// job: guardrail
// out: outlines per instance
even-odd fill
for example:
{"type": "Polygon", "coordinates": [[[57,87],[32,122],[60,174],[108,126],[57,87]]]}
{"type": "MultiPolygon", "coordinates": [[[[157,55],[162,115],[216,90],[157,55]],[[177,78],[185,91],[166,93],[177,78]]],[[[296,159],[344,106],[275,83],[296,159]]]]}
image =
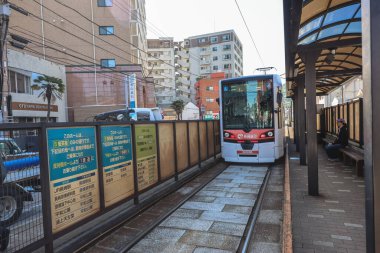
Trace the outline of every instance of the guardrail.
{"type": "MultiPolygon", "coordinates": [[[[106,214],[128,202],[138,206],[142,194],[153,191],[158,187],[170,180],[178,181],[179,176],[193,167],[201,167],[202,162],[216,157],[220,150],[220,132],[219,121],[160,121],[158,122],[135,122],[126,124],[121,122],[59,123],[1,124],[0,129],[0,140],[12,141],[16,137],[28,137],[28,133],[34,133],[34,152],[18,151],[14,154],[5,154],[5,148],[3,144],[2,169],[8,178],[11,172],[14,177],[18,176],[18,181],[10,179],[2,181],[0,192],[0,205],[2,217],[4,213],[19,214],[15,218],[0,224],[0,232],[9,233],[8,252],[30,252],[45,246],[45,252],[53,252],[53,242],[93,220],[106,214]]],[[[7,237],[1,235],[2,240],[7,237]]]]}

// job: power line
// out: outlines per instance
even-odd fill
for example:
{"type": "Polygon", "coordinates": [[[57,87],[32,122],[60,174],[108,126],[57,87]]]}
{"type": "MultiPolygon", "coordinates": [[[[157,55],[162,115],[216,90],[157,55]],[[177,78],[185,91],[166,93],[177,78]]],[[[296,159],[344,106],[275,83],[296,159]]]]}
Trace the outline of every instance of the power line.
{"type": "Polygon", "coordinates": [[[236,6],[237,6],[241,16],[243,20],[247,30],[249,34],[255,48],[260,59],[262,65],[265,66],[264,62],[256,45],[256,43],[255,43],[252,35],[247,24],[242,12],[238,3],[237,0],[235,0],[236,6]]]}
{"type": "MultiPolygon", "coordinates": [[[[43,18],[41,18],[34,14],[30,12],[29,11],[30,16],[32,16],[40,20],[45,22],[50,25],[62,31],[67,33],[76,38],[82,41],[91,45],[93,45],[92,42],[86,40],[66,30],[55,25],[43,18]]],[[[111,54],[124,60],[132,64],[136,64],[123,57],[100,46],[96,45],[95,46],[95,47],[100,49],[111,54]]],[[[105,42],[114,48],[115,48],[129,55],[133,56],[137,58],[137,57],[130,53],[121,49],[121,48],[115,46],[109,42],[101,38],[97,37],[95,37],[104,42],[105,42]]],[[[64,20],[66,20],[73,25],[79,28],[89,34],[92,35],[92,33],[79,26],[72,22],[66,19],[64,20]]],[[[62,18],[64,18],[57,13],[48,8],[44,7],[48,10],[52,12],[62,18]]],[[[172,78],[170,77],[159,74],[156,74],[166,78],[172,78]]],[[[34,0],[33,1],[35,2],[40,5],[42,5],[34,0]]],[[[73,52],[75,50],[69,49],[73,52]]]]}
{"type": "MultiPolygon", "coordinates": [[[[78,59],[89,64],[93,64],[92,59],[92,57],[88,56],[85,55],[80,52],[71,49],[68,50],[71,51],[76,54],[74,55],[69,53],[65,52],[65,54],[75,59],[78,59]],[[79,55],[81,55],[90,59],[91,60],[87,60],[82,58],[75,55],[79,55]]],[[[39,35],[30,31],[26,31],[29,33],[34,34],[34,36],[26,33],[16,29],[15,30],[13,26],[11,29],[32,37],[36,39],[40,39],[43,38],[39,35]]],[[[153,84],[156,86],[160,86],[164,88],[174,89],[175,88],[159,84],[136,77],[137,80],[142,81],[153,84]]],[[[62,65],[68,65],[68,66],[72,65],[72,62],[63,61],[63,59],[56,57],[48,55],[48,58],[58,60],[64,64],[62,65]]],[[[107,68],[107,72],[110,72],[119,74],[123,74],[129,76],[129,73],[124,71],[118,71],[114,70],[111,68],[107,68]]],[[[97,72],[98,75],[102,74],[103,76],[115,79],[115,80],[124,81],[124,79],[117,79],[113,76],[107,76],[104,72],[102,73],[97,72]]],[[[46,41],[50,43],[55,44],[60,47],[63,47],[63,45],[45,38],[45,42],[47,42],[46,41]]],[[[45,45],[45,47],[52,50],[63,53],[62,52],[62,51],[46,44],[45,45]]],[[[43,56],[43,54],[28,47],[29,51],[34,50],[31,52],[37,55],[43,56]]],[[[37,45],[39,44],[39,45],[43,46],[43,44],[38,41],[29,38],[30,41],[37,45]]],[[[73,60],[74,63],[83,64],[82,62],[74,61],[73,60]]],[[[91,70],[84,67],[82,67],[83,69],[88,71],[91,70]]],[[[89,68],[93,68],[92,65],[91,67],[87,67],[89,68]]],[[[162,76],[165,77],[167,76],[162,76]]]]}
{"type": "MultiPolygon", "coordinates": [[[[56,2],[69,9],[70,9],[78,14],[85,19],[93,24],[94,24],[99,27],[100,25],[90,19],[81,13],[77,10],[71,7],[56,0],[55,0],[56,2]]],[[[148,53],[132,43],[129,42],[119,36],[115,34],[112,36],[114,36],[122,41],[143,52],[148,55],[148,53]]],[[[175,68],[175,66],[171,64],[166,62],[163,60],[156,57],[151,57],[167,65],[175,68]]],[[[190,73],[189,74],[194,76],[199,77],[199,75],[186,71],[186,73],[190,73]]],[[[36,2],[36,3],[41,5],[40,3],[39,3],[35,0],[32,1],[36,2]]],[[[46,7],[42,4],[42,5],[45,9],[46,7]]],[[[59,14],[56,13],[56,14],[60,16],[59,14]]],[[[51,12],[55,13],[54,11],[51,12]]],[[[64,17],[61,16],[63,19],[64,17]]]]}

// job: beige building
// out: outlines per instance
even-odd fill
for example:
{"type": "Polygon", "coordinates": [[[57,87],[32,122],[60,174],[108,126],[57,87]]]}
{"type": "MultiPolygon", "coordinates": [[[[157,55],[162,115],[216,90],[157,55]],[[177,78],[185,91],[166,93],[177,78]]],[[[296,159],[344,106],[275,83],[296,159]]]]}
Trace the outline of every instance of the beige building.
{"type": "Polygon", "coordinates": [[[175,99],[176,95],[175,77],[174,56],[174,45],[173,38],[169,37],[170,38],[148,39],[148,67],[152,77],[153,77],[155,86],[155,93],[157,105],[162,108],[168,108],[175,99]]]}
{"type": "Polygon", "coordinates": [[[82,121],[96,114],[109,110],[127,107],[129,103],[125,80],[127,76],[134,73],[138,76],[136,85],[142,87],[135,87],[137,107],[150,107],[156,105],[151,101],[147,102],[145,97],[150,95],[152,84],[145,81],[143,77],[146,71],[147,63],[147,49],[145,23],[145,0],[137,0],[116,1],[110,0],[95,0],[37,1],[25,1],[11,0],[10,3],[28,12],[28,16],[16,11],[12,11],[9,25],[10,43],[22,52],[69,67],[70,69],[75,68],[75,72],[71,71],[67,84],[67,92],[80,92],[84,97],[76,96],[68,97],[69,120],[82,121]],[[121,95],[123,99],[111,100],[109,92],[104,93],[105,82],[109,85],[118,85],[113,89],[126,93],[121,95]],[[17,35],[27,39],[29,43],[18,43],[17,35]],[[75,111],[80,111],[80,116],[76,115],[75,111]]]}

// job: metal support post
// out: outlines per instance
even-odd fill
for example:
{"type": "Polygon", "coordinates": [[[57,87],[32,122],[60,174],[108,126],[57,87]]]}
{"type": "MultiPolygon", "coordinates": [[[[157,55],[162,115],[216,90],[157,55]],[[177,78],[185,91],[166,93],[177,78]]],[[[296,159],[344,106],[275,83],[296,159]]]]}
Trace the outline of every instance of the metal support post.
{"type": "Polygon", "coordinates": [[[317,138],[317,123],[316,119],[317,115],[316,96],[316,72],[315,65],[316,61],[320,54],[320,50],[306,52],[303,56],[306,68],[305,71],[306,100],[307,122],[307,148],[308,182],[308,191],[309,195],[315,196],[319,196],[318,177],[318,161],[317,138]]]}
{"type": "Polygon", "coordinates": [[[363,0],[361,4],[362,6],[362,41],[363,55],[362,59],[363,65],[363,79],[364,93],[363,106],[364,146],[365,150],[364,155],[364,175],[366,188],[365,189],[366,225],[366,245],[367,253],[380,252],[380,155],[380,132],[376,131],[380,124],[380,117],[378,117],[380,110],[380,101],[378,97],[380,93],[380,50],[379,46],[380,40],[380,33],[378,32],[380,28],[380,1],[376,0],[363,0]]]}
{"type": "Polygon", "coordinates": [[[298,133],[299,151],[300,153],[300,165],[306,165],[306,148],[305,141],[306,143],[305,136],[305,109],[304,88],[304,80],[301,80],[297,82],[297,107],[298,113],[297,111],[298,119],[297,117],[298,133]]]}

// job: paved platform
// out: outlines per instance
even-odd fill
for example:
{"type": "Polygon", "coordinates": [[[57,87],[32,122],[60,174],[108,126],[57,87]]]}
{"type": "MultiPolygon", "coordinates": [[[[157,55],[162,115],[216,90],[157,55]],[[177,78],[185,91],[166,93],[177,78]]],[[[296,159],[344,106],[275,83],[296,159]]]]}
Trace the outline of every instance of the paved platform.
{"type": "Polygon", "coordinates": [[[268,167],[258,167],[233,165],[228,168],[165,220],[142,240],[132,248],[129,252],[148,252],[152,253],[157,252],[193,252],[197,253],[206,252],[218,252],[222,253],[233,252],[237,250],[258,193],[268,167]]]}
{"type": "Polygon", "coordinates": [[[354,175],[353,170],[353,166],[346,166],[341,162],[331,162],[327,160],[327,156],[322,147],[319,147],[318,153],[319,157],[319,188],[320,196],[316,197],[309,196],[307,192],[307,166],[299,166],[299,157],[298,153],[294,152],[294,148],[291,144],[289,156],[290,158],[290,175],[292,214],[293,242],[293,247],[294,253],[314,253],[321,252],[328,253],[332,252],[357,253],[361,253],[366,252],[365,235],[365,193],[364,178],[359,178],[354,175]]]}

